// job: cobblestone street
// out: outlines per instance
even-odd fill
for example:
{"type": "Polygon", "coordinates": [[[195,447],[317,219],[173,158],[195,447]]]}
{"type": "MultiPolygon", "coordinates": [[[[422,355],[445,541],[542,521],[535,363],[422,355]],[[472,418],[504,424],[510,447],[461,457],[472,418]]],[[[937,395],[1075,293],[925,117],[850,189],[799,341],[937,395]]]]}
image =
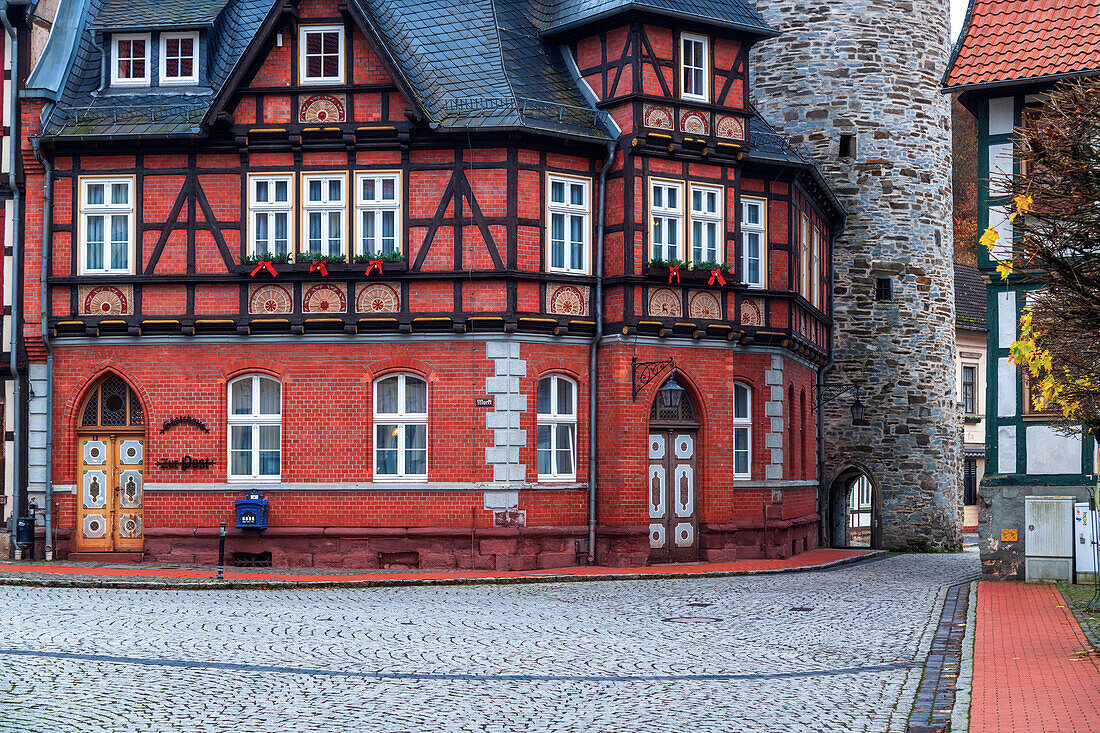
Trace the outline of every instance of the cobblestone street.
{"type": "Polygon", "coordinates": [[[10,621],[0,648],[0,731],[565,731],[903,731],[948,587],[976,577],[977,556],[965,554],[890,557],[822,572],[750,577],[545,584],[236,592],[0,588],[0,616],[10,621]]]}

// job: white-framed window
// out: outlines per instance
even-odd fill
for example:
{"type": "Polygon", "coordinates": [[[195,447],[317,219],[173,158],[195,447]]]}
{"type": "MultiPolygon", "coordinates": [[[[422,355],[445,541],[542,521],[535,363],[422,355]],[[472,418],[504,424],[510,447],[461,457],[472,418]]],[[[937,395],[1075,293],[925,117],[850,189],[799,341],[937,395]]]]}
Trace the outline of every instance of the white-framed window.
{"type": "Polygon", "coordinates": [[[565,176],[549,175],[547,181],[548,188],[547,203],[547,218],[549,223],[548,240],[548,269],[552,271],[579,273],[588,273],[588,254],[590,247],[590,211],[589,180],[565,176]]]}
{"type": "Polygon", "coordinates": [[[130,274],[133,269],[132,260],[135,220],[134,197],[134,179],[130,177],[88,177],[80,179],[80,252],[79,273],[84,274],[130,274]]]}
{"type": "Polygon", "coordinates": [[[398,235],[398,229],[401,225],[400,194],[400,174],[387,172],[364,172],[356,175],[357,196],[356,203],[359,227],[358,238],[358,253],[365,255],[382,255],[403,251],[401,239],[398,235]]]}
{"type": "Polygon", "coordinates": [[[683,216],[683,184],[676,182],[653,180],[651,184],[650,210],[651,216],[651,228],[650,232],[651,252],[650,258],[656,260],[668,260],[681,259],[680,243],[682,238],[683,216]]]}
{"type": "Polygon", "coordinates": [[[345,255],[346,185],[346,176],[342,174],[304,174],[303,179],[303,194],[302,198],[303,212],[303,253],[320,254],[330,256],[345,255]]]}
{"type": "Polygon", "coordinates": [[[733,474],[735,478],[751,478],[751,390],[747,385],[734,382],[733,407],[731,422],[733,433],[733,456],[734,470],[733,474]]]}
{"type": "Polygon", "coordinates": [[[576,424],[577,420],[576,399],[577,391],[575,382],[570,378],[560,375],[550,375],[538,380],[536,387],[537,437],[537,467],[539,480],[572,480],[576,478],[576,424]]]}
{"type": "Polygon", "coordinates": [[[150,34],[113,34],[111,46],[113,61],[111,68],[111,77],[112,85],[121,86],[148,86],[150,82],[149,60],[150,54],[150,34]]]}
{"type": "Polygon", "coordinates": [[[374,382],[374,479],[427,480],[428,387],[426,381],[414,375],[397,374],[384,376],[374,382]]]}
{"type": "Polygon", "coordinates": [[[344,27],[335,26],[300,26],[299,31],[299,55],[300,83],[305,84],[340,84],[344,82],[344,27]]]}
{"type": "Polygon", "coordinates": [[[799,245],[800,255],[800,292],[808,301],[810,298],[810,290],[809,286],[810,280],[810,223],[808,218],[803,214],[800,216],[799,245]]]}
{"type": "Polygon", "coordinates": [[[199,38],[198,33],[162,33],[160,37],[160,47],[159,80],[161,85],[186,84],[198,84],[198,56],[199,38]]]}
{"type": "Polygon", "coordinates": [[[249,254],[259,257],[274,255],[293,254],[294,250],[288,235],[293,231],[294,181],[292,175],[257,175],[249,177],[249,254]]]}
{"type": "Polygon", "coordinates": [[[718,187],[693,184],[690,186],[691,202],[691,262],[694,266],[704,262],[722,262],[724,251],[724,228],[723,223],[722,188],[718,187]]]}
{"type": "Polygon", "coordinates": [[[766,288],[766,259],[767,241],[766,218],[766,201],[761,199],[741,198],[741,220],[740,224],[741,240],[741,280],[753,288],[766,288]]]}
{"type": "Polygon", "coordinates": [[[706,102],[709,101],[709,68],[708,37],[687,33],[682,33],[681,38],[681,98],[706,102]]]}
{"type": "Polygon", "coordinates": [[[251,374],[232,379],[228,386],[228,481],[279,481],[281,474],[281,381],[267,375],[251,374]]]}
{"type": "Polygon", "coordinates": [[[821,253],[822,239],[820,231],[816,226],[812,226],[812,234],[811,289],[811,302],[820,309],[823,307],[821,292],[821,283],[822,279],[821,264],[821,253]]]}

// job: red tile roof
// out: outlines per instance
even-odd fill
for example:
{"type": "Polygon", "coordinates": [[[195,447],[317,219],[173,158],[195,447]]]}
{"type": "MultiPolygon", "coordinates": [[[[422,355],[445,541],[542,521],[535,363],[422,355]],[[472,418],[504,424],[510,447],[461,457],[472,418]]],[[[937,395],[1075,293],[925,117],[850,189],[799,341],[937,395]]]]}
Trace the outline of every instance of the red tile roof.
{"type": "Polygon", "coordinates": [[[983,83],[1015,81],[1100,70],[1100,0],[972,0],[960,43],[956,48],[943,86],[955,89],[983,83]]]}

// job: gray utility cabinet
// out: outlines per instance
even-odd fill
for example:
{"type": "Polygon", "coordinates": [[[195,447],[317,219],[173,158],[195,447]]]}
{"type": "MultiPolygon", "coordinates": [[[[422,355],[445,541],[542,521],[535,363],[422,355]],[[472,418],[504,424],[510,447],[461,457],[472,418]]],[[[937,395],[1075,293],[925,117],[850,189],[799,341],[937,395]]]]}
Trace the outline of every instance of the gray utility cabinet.
{"type": "Polygon", "coordinates": [[[1025,580],[1030,581],[1071,581],[1073,576],[1074,498],[1070,496],[1025,496],[1025,580]]]}

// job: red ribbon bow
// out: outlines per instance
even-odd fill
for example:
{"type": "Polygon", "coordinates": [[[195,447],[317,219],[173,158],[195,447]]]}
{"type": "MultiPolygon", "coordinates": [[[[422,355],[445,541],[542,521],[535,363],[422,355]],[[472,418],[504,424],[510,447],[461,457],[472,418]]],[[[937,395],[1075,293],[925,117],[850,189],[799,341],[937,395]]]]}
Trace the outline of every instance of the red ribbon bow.
{"type": "Polygon", "coordinates": [[[312,260],[309,271],[311,273],[315,271],[320,271],[322,276],[327,276],[328,272],[327,271],[326,260],[312,260]]]}
{"type": "Polygon", "coordinates": [[[255,277],[260,270],[266,269],[273,277],[277,277],[277,272],[270,260],[260,260],[251,272],[251,277],[255,277]]]}
{"type": "Polygon", "coordinates": [[[376,260],[368,260],[368,266],[365,272],[366,275],[370,275],[376,268],[380,276],[383,272],[383,260],[380,259],[376,260]]]}
{"type": "Polygon", "coordinates": [[[716,280],[722,286],[726,285],[726,282],[722,274],[720,269],[714,269],[710,271],[710,276],[708,281],[708,285],[713,285],[716,280]]]}
{"type": "Polygon", "coordinates": [[[680,278],[679,267],[681,267],[677,264],[675,265],[669,265],[668,283],[672,283],[673,277],[675,276],[677,283],[680,283],[680,278]]]}

